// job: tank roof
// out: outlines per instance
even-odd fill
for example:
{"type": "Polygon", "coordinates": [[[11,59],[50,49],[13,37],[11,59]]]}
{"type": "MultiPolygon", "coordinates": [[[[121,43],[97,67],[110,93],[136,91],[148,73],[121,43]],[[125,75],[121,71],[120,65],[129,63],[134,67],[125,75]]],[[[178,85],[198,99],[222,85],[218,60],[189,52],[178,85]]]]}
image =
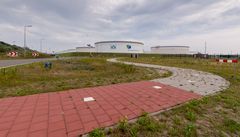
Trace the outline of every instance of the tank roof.
{"type": "Polygon", "coordinates": [[[109,43],[132,43],[144,45],[145,44],[141,42],[131,41],[101,41],[99,42],[94,43],[96,44],[109,43]]]}
{"type": "Polygon", "coordinates": [[[166,47],[173,48],[175,47],[180,48],[191,48],[188,46],[155,46],[150,48],[158,48],[165,47],[168,48],[166,47]]]}

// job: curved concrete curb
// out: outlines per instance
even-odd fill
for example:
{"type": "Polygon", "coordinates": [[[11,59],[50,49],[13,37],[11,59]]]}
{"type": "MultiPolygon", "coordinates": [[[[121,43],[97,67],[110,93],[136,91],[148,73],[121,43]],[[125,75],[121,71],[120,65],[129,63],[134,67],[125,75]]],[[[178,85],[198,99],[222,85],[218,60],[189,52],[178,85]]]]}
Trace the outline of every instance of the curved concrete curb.
{"type": "Polygon", "coordinates": [[[115,58],[111,58],[113,59],[109,59],[106,61],[117,63],[121,63],[143,67],[146,67],[158,69],[162,69],[167,70],[172,72],[174,74],[170,77],[161,79],[157,79],[151,80],[157,82],[158,82],[175,87],[188,91],[196,93],[202,95],[209,95],[224,90],[228,88],[230,84],[228,81],[221,77],[210,73],[189,69],[185,69],[173,67],[168,67],[164,66],[147,64],[119,61],[115,58]]]}

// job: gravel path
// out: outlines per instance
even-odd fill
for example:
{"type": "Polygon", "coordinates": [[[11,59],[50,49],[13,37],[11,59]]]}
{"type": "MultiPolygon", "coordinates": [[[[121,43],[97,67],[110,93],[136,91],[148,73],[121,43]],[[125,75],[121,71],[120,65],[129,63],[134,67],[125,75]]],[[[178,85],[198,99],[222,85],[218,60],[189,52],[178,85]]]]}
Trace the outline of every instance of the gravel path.
{"type": "Polygon", "coordinates": [[[167,70],[172,72],[174,74],[170,77],[161,79],[156,79],[152,80],[152,81],[158,82],[169,85],[188,91],[196,93],[202,95],[210,95],[228,88],[230,84],[230,83],[223,78],[219,76],[210,73],[189,69],[185,69],[173,67],[168,67],[164,66],[147,64],[137,63],[119,61],[115,58],[111,59],[108,59],[109,62],[122,63],[126,64],[152,68],[158,69],[162,69],[167,70]]]}

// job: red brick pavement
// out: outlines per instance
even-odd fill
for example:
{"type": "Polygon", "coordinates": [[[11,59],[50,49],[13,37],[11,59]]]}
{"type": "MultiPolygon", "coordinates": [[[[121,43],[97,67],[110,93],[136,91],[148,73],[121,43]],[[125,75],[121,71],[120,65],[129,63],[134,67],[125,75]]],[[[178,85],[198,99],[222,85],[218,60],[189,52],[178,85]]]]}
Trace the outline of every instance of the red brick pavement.
{"type": "Polygon", "coordinates": [[[200,98],[200,95],[188,92],[169,86],[153,82],[144,81],[142,82],[138,82],[96,87],[92,88],[77,89],[60,92],[39,94],[20,97],[5,98],[0,100],[0,137],[73,137],[90,132],[93,128],[110,126],[115,124],[126,115],[129,119],[133,119],[139,116],[143,111],[151,113],[166,109],[193,99],[200,98]],[[96,101],[90,102],[83,102],[83,97],[92,97],[96,99],[96,101]],[[161,86],[163,89],[156,89],[152,86],[161,86]]]}

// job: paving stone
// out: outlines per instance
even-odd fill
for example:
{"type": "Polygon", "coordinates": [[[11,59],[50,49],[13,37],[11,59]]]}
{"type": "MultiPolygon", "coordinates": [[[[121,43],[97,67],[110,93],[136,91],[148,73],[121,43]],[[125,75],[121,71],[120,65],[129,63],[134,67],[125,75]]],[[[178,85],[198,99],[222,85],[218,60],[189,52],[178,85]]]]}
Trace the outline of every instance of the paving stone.
{"type": "Polygon", "coordinates": [[[48,133],[48,137],[67,137],[66,131],[62,130],[58,130],[50,133],[48,133]]]}
{"type": "MultiPolygon", "coordinates": [[[[9,137],[26,137],[28,135],[28,131],[26,130],[21,130],[19,131],[11,132],[6,136],[9,137]]],[[[5,135],[4,137],[6,137],[5,135]]]]}
{"type": "Polygon", "coordinates": [[[0,99],[0,123],[0,135],[19,136],[43,136],[53,137],[58,136],[69,137],[76,136],[87,133],[98,127],[102,127],[114,125],[121,119],[126,117],[130,120],[136,118],[142,114],[144,110],[150,113],[153,112],[157,112],[162,110],[185,102],[194,99],[202,97],[197,94],[184,91],[184,90],[156,82],[143,81],[139,82],[125,83],[91,88],[77,89],[55,93],[48,93],[33,95],[23,97],[17,97],[0,99]],[[83,102],[82,98],[92,96],[97,100],[92,102],[83,102]],[[154,89],[153,86],[161,86],[161,89],[154,89]],[[16,103],[22,103],[20,104],[13,105],[16,103]],[[16,107],[18,110],[13,111],[16,107]],[[24,104],[23,100],[27,100],[24,104]],[[10,116],[6,116],[6,114],[10,114],[10,116]]]}

